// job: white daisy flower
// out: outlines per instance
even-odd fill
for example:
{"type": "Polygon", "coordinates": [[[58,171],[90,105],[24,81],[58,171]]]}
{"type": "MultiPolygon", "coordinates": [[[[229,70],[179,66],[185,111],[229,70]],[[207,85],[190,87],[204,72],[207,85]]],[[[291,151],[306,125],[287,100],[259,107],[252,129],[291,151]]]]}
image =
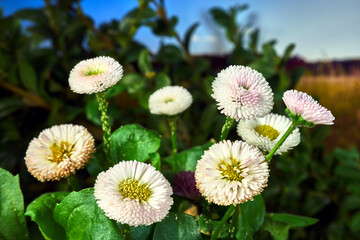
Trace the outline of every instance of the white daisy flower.
{"type": "Polygon", "coordinates": [[[318,124],[329,125],[333,125],[333,122],[335,119],[331,112],[321,105],[309,95],[300,91],[294,90],[287,90],[283,96],[283,100],[288,109],[294,114],[302,117],[306,121],[315,125],[318,124]]]}
{"type": "Polygon", "coordinates": [[[162,115],[166,115],[170,116],[175,115],[181,113],[187,109],[192,103],[193,99],[190,93],[184,88],[180,86],[166,86],[156,91],[150,96],[149,101],[149,109],[152,114],[162,115]]]}
{"type": "Polygon", "coordinates": [[[273,109],[273,93],[266,79],[258,72],[248,67],[237,65],[239,66],[230,66],[219,73],[212,84],[213,93],[212,96],[217,102],[218,108],[224,114],[236,120],[236,121],[248,119],[252,119],[256,117],[262,117],[268,114],[273,109]]]}
{"type": "Polygon", "coordinates": [[[122,78],[123,74],[123,69],[121,65],[114,59],[110,57],[103,56],[85,60],[80,62],[71,70],[69,78],[69,83],[71,90],[76,93],[83,94],[89,94],[101,92],[114,85],[122,78]]]}
{"type": "MultiPolygon", "coordinates": [[[[251,120],[240,121],[237,127],[237,132],[240,137],[249,144],[254,145],[265,151],[270,152],[285,133],[292,123],[290,119],[285,116],[283,116],[276,114],[270,114],[262,118],[258,118],[251,120]]],[[[275,153],[280,155],[284,152],[286,152],[296,146],[300,143],[300,133],[298,128],[296,128],[279,148],[275,153]]]]}
{"type": "Polygon", "coordinates": [[[161,221],[168,213],[173,201],[170,195],[172,195],[172,189],[169,183],[160,172],[150,165],[145,163],[134,161],[123,161],[106,171],[99,174],[96,180],[94,188],[94,194],[100,208],[104,211],[106,216],[117,221],[131,226],[148,225],[161,221]]]}
{"type": "Polygon", "coordinates": [[[45,181],[59,180],[67,177],[72,173],[81,168],[85,165],[95,149],[94,137],[82,126],[67,124],[63,125],[59,125],[43,130],[38,137],[33,139],[30,143],[27,150],[25,158],[25,162],[29,172],[40,181],[44,182],[45,181]]]}
{"type": "Polygon", "coordinates": [[[232,142],[228,140],[213,145],[207,150],[198,162],[196,169],[195,176],[197,187],[202,195],[210,202],[220,205],[235,205],[253,199],[253,197],[261,193],[267,185],[269,174],[269,168],[264,156],[258,148],[241,141],[232,142]]]}

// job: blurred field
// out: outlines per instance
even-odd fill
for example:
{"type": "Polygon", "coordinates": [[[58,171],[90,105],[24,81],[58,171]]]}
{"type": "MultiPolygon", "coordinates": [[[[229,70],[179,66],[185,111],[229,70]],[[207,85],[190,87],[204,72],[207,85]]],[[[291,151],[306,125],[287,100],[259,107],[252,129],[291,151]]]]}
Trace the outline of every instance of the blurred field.
{"type": "Polygon", "coordinates": [[[330,110],[335,115],[335,122],[326,141],[325,151],[327,152],[336,146],[349,149],[351,146],[355,146],[360,150],[360,137],[358,132],[360,128],[360,72],[356,72],[349,75],[325,75],[311,76],[307,75],[302,78],[297,86],[298,90],[306,92],[311,95],[320,102],[320,104],[330,110]]]}

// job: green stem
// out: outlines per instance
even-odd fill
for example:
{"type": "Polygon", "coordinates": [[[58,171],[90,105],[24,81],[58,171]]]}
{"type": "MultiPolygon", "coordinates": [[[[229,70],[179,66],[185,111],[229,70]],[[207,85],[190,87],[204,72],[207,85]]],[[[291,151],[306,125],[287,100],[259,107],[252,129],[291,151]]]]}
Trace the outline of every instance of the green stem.
{"type": "Polygon", "coordinates": [[[80,188],[77,178],[75,174],[71,174],[67,179],[69,187],[70,186],[73,191],[79,191],[80,189],[80,188]]]}
{"type": "Polygon", "coordinates": [[[170,129],[171,134],[172,148],[172,153],[174,162],[175,170],[175,171],[178,170],[177,157],[177,147],[176,130],[176,117],[170,117],[168,118],[170,129]]]}
{"type": "Polygon", "coordinates": [[[232,117],[228,117],[227,116],[226,121],[222,128],[220,139],[220,141],[225,140],[228,134],[230,129],[234,122],[234,119],[230,118],[232,117]]]}
{"type": "Polygon", "coordinates": [[[234,204],[233,206],[232,204],[228,209],[218,225],[217,226],[210,239],[211,240],[217,239],[219,234],[221,231],[224,225],[227,221],[233,212],[235,208],[234,204]]]}
{"type": "Polygon", "coordinates": [[[108,102],[106,101],[105,96],[103,93],[97,93],[96,96],[99,106],[99,110],[101,114],[102,129],[104,133],[103,136],[104,145],[104,149],[106,156],[106,158],[109,164],[109,166],[112,166],[113,165],[110,157],[110,142],[111,128],[109,124],[109,116],[107,110],[108,106],[108,102]]]}
{"type": "Polygon", "coordinates": [[[269,153],[266,157],[266,161],[269,162],[277,150],[283,143],[292,132],[297,126],[297,122],[293,121],[289,128],[288,129],[282,137],[277,143],[274,147],[269,153]]]}
{"type": "Polygon", "coordinates": [[[234,235],[233,238],[236,239],[236,235],[239,230],[239,220],[241,212],[241,205],[239,204],[237,204],[235,209],[235,213],[233,214],[232,221],[232,230],[234,231],[232,231],[234,235]]]}

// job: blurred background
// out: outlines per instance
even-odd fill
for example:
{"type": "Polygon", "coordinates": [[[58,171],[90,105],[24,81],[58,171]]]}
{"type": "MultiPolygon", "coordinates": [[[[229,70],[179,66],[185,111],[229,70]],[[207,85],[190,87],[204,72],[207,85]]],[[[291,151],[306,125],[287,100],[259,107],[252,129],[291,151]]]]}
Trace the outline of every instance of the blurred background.
{"type": "MultiPolygon", "coordinates": [[[[256,69],[264,75],[271,85],[275,95],[274,112],[284,114],[284,105],[281,99],[284,90],[295,88],[311,95],[334,114],[336,119],[333,126],[318,126],[312,129],[302,129],[302,143],[293,151],[272,160],[270,182],[263,194],[268,212],[286,212],[318,218],[320,223],[305,229],[291,230],[290,239],[357,239],[360,233],[360,159],[359,155],[360,139],[357,133],[360,128],[360,28],[356,26],[360,21],[360,2],[355,0],[284,1],[232,1],[211,2],[203,0],[194,1],[134,0],[125,1],[65,0],[25,1],[1,0],[0,9],[0,167],[19,175],[26,205],[42,193],[58,190],[66,190],[66,182],[38,183],[26,170],[24,158],[28,143],[44,129],[57,124],[68,123],[81,124],[88,128],[100,143],[102,137],[101,126],[95,95],[77,95],[70,91],[68,84],[69,71],[80,61],[92,57],[106,55],[117,59],[124,67],[125,76],[118,84],[107,91],[106,95],[110,103],[110,117],[113,130],[126,123],[137,123],[159,132],[164,137],[160,155],[165,158],[171,151],[167,123],[161,117],[149,115],[147,103],[149,95],[157,89],[170,84],[185,86],[192,94],[195,100],[192,106],[179,121],[179,151],[195,146],[204,144],[211,138],[218,138],[225,117],[219,113],[211,96],[211,83],[218,72],[232,64],[246,65],[256,69]]],[[[83,169],[80,173],[83,185],[92,186],[94,180],[83,169]]],[[[229,137],[234,140],[239,138],[233,130],[229,137]]],[[[264,240],[270,236],[265,234],[257,237],[264,240]]]]}

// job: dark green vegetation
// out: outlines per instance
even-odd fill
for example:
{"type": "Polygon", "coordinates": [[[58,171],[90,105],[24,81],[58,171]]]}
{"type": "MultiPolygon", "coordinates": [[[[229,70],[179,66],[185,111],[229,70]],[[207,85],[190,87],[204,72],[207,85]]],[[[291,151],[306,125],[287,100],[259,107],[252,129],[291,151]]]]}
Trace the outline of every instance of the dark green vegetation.
{"type": "MultiPolygon", "coordinates": [[[[38,228],[30,218],[37,223],[43,233],[51,238],[56,239],[78,229],[67,229],[67,217],[74,208],[72,198],[79,199],[78,207],[91,203],[90,197],[91,189],[72,194],[60,193],[46,195],[29,205],[32,200],[47,192],[67,191],[66,180],[48,183],[40,183],[27,172],[24,162],[25,152],[30,141],[44,129],[57,124],[70,123],[85,125],[98,141],[102,139],[101,123],[95,95],[79,95],[72,92],[68,85],[69,72],[75,64],[84,59],[104,55],[113,57],[123,64],[125,75],[121,81],[105,93],[109,103],[110,122],[119,142],[140,148],[138,152],[118,152],[114,154],[124,154],[130,159],[135,155],[143,161],[149,159],[160,167],[159,157],[164,160],[161,167],[167,170],[171,145],[167,122],[159,116],[150,115],[147,105],[149,94],[165,85],[183,85],[193,94],[194,102],[178,121],[179,152],[178,157],[182,170],[194,170],[195,162],[210,145],[210,138],[218,140],[225,117],[218,112],[214,101],[211,97],[211,83],[218,72],[230,64],[242,64],[256,69],[264,75],[271,85],[275,95],[274,113],[286,114],[279,109],[285,109],[281,99],[283,91],[294,88],[304,72],[304,68],[285,68],[294,46],[290,44],[284,53],[278,53],[274,50],[275,40],[259,46],[259,30],[236,22],[236,16],[247,8],[244,4],[227,10],[216,8],[211,9],[211,15],[235,48],[229,56],[218,61],[214,58],[194,57],[189,52],[191,37],[200,23],[194,23],[182,37],[175,31],[179,19],[175,16],[168,16],[162,4],[141,0],[139,6],[121,19],[106,23],[97,28],[74,0],[54,2],[45,1],[46,5],[43,9],[24,9],[11,16],[0,19],[0,167],[19,175],[21,188],[24,196],[27,221],[32,238],[39,239],[40,235],[38,228]],[[152,55],[141,42],[136,42],[133,38],[139,27],[150,28],[157,37],[166,36],[178,40],[178,45],[162,45],[158,53],[152,55]],[[42,201],[51,211],[58,231],[47,227],[48,215],[36,206],[42,201]],[[144,135],[143,139],[152,139],[152,145],[144,145],[129,135],[123,134],[130,129],[144,135]],[[138,124],[153,131],[144,131],[137,125],[128,125],[125,130],[118,127],[129,123],[138,124]],[[24,29],[22,20],[27,20],[29,25],[24,29]],[[67,200],[56,206],[65,196],[67,200]],[[154,152],[160,147],[160,156],[154,152]]],[[[324,141],[329,132],[329,127],[319,126],[312,129],[302,129],[302,142],[296,149],[272,160],[269,183],[263,194],[252,203],[259,206],[253,209],[251,204],[245,206],[242,211],[248,211],[251,218],[246,220],[240,230],[252,233],[264,222],[259,232],[255,233],[254,239],[271,239],[270,233],[279,239],[285,239],[289,231],[289,239],[355,239],[360,233],[360,156],[356,149],[346,150],[337,148],[327,155],[323,155],[324,141]],[[295,217],[283,214],[268,214],[284,212],[319,219],[312,227],[297,229],[314,223],[312,219],[295,217]]],[[[212,215],[214,219],[205,219],[200,215],[198,221],[187,220],[188,215],[171,213],[163,222],[155,226],[131,229],[130,234],[135,240],[140,232],[150,237],[175,236],[196,239],[207,238],[196,231],[197,223],[204,234],[217,224],[226,209],[213,206],[216,210],[212,215]],[[175,220],[185,224],[180,229],[172,228],[175,220]]],[[[26,239],[24,208],[17,178],[1,170],[0,179],[2,204],[9,200],[15,212],[0,211],[0,216],[7,219],[6,224],[0,224],[0,239],[8,235],[15,239],[26,239]]],[[[92,187],[96,175],[106,167],[101,165],[104,155],[99,146],[91,167],[77,173],[82,187],[92,187]]],[[[100,226],[117,240],[118,228],[112,221],[106,219],[106,225],[100,226]]],[[[182,212],[192,202],[175,197],[175,204],[172,211],[182,212]]],[[[88,216],[100,209],[85,206],[88,216]]],[[[231,140],[239,139],[233,129],[228,136],[231,140]]],[[[199,210],[208,211],[201,201],[199,210]]],[[[94,224],[93,233],[100,233],[94,224]]],[[[86,219],[72,219],[83,223],[86,219]]],[[[221,233],[222,237],[227,238],[227,233],[221,233]]]]}

